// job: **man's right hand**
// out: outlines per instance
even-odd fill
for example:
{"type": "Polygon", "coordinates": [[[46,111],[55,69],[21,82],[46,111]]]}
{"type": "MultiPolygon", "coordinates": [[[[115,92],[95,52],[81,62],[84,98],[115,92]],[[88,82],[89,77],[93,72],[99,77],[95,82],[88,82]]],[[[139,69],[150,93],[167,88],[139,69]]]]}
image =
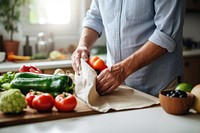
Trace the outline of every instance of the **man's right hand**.
{"type": "Polygon", "coordinates": [[[72,66],[74,70],[77,74],[80,74],[81,70],[81,61],[80,60],[81,58],[85,60],[88,60],[90,54],[88,48],[86,46],[82,45],[78,46],[77,48],[73,53],[71,57],[72,61],[72,66]]]}

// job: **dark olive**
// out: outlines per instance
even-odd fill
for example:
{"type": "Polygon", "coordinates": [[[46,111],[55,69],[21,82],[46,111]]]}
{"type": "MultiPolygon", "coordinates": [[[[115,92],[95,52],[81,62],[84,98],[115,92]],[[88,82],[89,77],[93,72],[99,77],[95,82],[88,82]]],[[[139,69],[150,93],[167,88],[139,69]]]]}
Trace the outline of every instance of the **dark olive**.
{"type": "Polygon", "coordinates": [[[166,93],[166,96],[170,97],[174,97],[181,98],[187,97],[187,93],[183,91],[179,90],[171,90],[173,91],[168,91],[170,92],[166,93]]]}
{"type": "Polygon", "coordinates": [[[173,93],[173,95],[172,93],[170,97],[179,97],[179,94],[177,93],[173,93]]]}
{"type": "Polygon", "coordinates": [[[168,93],[165,95],[169,97],[171,95],[168,93]]]}

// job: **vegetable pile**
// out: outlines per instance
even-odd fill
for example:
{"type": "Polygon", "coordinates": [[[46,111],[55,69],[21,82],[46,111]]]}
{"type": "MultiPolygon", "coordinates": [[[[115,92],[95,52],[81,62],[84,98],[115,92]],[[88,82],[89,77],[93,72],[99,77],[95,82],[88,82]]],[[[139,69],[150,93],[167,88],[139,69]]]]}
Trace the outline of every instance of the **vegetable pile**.
{"type": "Polygon", "coordinates": [[[12,72],[8,72],[0,76],[0,91],[4,91],[0,94],[1,95],[0,100],[0,111],[4,113],[8,113],[15,114],[22,112],[27,106],[27,103],[30,108],[33,108],[41,112],[51,111],[53,107],[57,108],[58,111],[72,111],[76,107],[77,103],[76,99],[74,95],[72,95],[74,87],[73,78],[70,74],[66,74],[62,69],[56,70],[53,75],[47,74],[43,74],[41,70],[35,66],[29,65],[24,65],[19,68],[19,72],[16,73],[12,72]]]}

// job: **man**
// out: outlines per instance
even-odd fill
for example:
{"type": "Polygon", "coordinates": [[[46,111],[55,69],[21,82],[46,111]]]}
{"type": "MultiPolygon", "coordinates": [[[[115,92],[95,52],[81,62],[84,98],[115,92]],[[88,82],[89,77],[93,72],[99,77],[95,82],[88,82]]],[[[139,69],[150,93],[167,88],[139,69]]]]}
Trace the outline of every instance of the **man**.
{"type": "Polygon", "coordinates": [[[183,71],[182,52],[182,35],[185,7],[185,0],[93,0],[90,8],[83,22],[83,29],[79,44],[72,56],[72,66],[76,72],[80,72],[80,58],[87,60],[89,56],[89,50],[94,43],[101,35],[104,29],[106,34],[107,44],[107,63],[109,67],[100,73],[97,78],[97,90],[100,95],[105,95],[110,93],[122,83],[149,94],[156,95],[163,89],[168,89],[169,84],[173,84],[172,88],[177,85],[177,78],[182,75],[183,71]]]}

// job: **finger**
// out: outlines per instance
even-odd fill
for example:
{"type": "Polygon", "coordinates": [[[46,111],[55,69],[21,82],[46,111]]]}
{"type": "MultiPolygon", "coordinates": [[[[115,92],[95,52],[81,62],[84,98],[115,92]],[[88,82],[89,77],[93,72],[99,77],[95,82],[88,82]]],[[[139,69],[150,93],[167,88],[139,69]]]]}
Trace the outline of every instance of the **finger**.
{"type": "Polygon", "coordinates": [[[107,90],[113,85],[111,84],[107,82],[108,83],[106,83],[102,86],[99,88],[97,88],[97,92],[101,95],[105,93],[103,92],[107,92],[105,91],[107,90]]]}
{"type": "Polygon", "coordinates": [[[81,56],[83,60],[88,60],[89,57],[87,52],[82,52],[81,56]]]}
{"type": "Polygon", "coordinates": [[[72,59],[72,66],[75,72],[79,74],[80,70],[80,63],[81,65],[80,59],[81,55],[80,57],[80,53],[76,52],[78,53],[73,54],[72,59]]]}
{"type": "Polygon", "coordinates": [[[88,60],[89,55],[89,51],[88,51],[87,47],[83,47],[82,50],[81,54],[81,58],[85,60],[88,60]]]}
{"type": "Polygon", "coordinates": [[[81,68],[81,63],[80,59],[78,59],[74,62],[76,62],[76,65],[77,73],[80,74],[81,68]]]}
{"type": "Polygon", "coordinates": [[[113,90],[115,90],[118,86],[114,84],[112,85],[110,86],[112,87],[110,87],[104,91],[99,94],[101,95],[107,95],[113,92],[113,90]]]}
{"type": "Polygon", "coordinates": [[[100,88],[107,82],[111,80],[108,78],[110,78],[109,74],[104,74],[100,73],[97,77],[97,87],[100,88]],[[108,79],[109,79],[109,80],[108,81],[108,79]]]}
{"type": "Polygon", "coordinates": [[[101,83],[102,82],[104,82],[102,80],[107,77],[104,75],[100,75],[100,73],[97,77],[97,85],[101,83]]]}
{"type": "Polygon", "coordinates": [[[108,74],[109,76],[109,72],[108,68],[104,69],[97,77],[97,85],[99,81],[100,82],[103,78],[107,77],[108,78],[109,78],[108,74]],[[107,75],[108,76],[106,76],[106,75],[107,75]]]}
{"type": "Polygon", "coordinates": [[[115,79],[111,79],[106,77],[104,78],[100,81],[98,82],[97,87],[97,91],[100,93],[104,92],[106,90],[112,86],[115,81],[113,80],[115,79]],[[108,81],[108,79],[109,79],[109,80],[108,81]]]}
{"type": "Polygon", "coordinates": [[[72,62],[72,66],[75,72],[78,72],[78,68],[76,67],[76,63],[74,62],[72,62]]]}
{"type": "Polygon", "coordinates": [[[76,60],[72,54],[71,60],[72,58],[72,66],[75,72],[79,71],[78,70],[76,66],[76,60]]]}

